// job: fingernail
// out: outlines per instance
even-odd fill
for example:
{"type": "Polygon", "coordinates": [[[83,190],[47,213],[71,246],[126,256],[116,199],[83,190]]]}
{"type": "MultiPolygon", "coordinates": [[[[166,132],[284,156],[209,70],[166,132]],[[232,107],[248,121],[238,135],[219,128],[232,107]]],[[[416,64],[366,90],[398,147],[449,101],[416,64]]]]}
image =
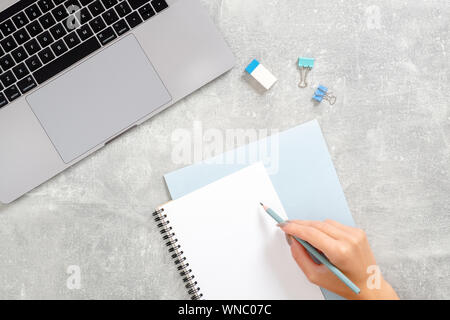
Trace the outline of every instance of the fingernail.
{"type": "Polygon", "coordinates": [[[290,235],[286,234],[285,233],[285,237],[288,244],[290,247],[292,244],[292,237],[290,235]]]}

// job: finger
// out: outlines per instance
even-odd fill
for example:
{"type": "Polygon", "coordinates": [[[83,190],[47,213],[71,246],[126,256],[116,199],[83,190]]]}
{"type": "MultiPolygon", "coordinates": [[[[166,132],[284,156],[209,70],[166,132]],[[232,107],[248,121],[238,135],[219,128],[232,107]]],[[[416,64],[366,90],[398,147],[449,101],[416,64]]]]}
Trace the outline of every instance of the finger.
{"type": "Polygon", "coordinates": [[[290,222],[298,224],[312,227],[318,229],[333,238],[337,240],[349,239],[348,238],[348,233],[342,230],[331,224],[325,222],[319,221],[296,220],[295,220],[294,221],[290,221],[290,222]]]}
{"type": "Polygon", "coordinates": [[[302,245],[296,241],[292,241],[291,248],[291,253],[298,266],[300,267],[306,276],[311,282],[315,282],[317,278],[318,270],[321,266],[315,263],[302,245]]]}
{"type": "Polygon", "coordinates": [[[365,237],[365,232],[361,229],[353,227],[348,226],[332,220],[326,220],[326,223],[330,224],[346,232],[347,234],[347,240],[351,243],[357,243],[362,241],[366,236],[365,237]]]}
{"type": "Polygon", "coordinates": [[[355,228],[345,225],[339,222],[332,220],[329,219],[325,220],[325,223],[332,225],[337,228],[345,232],[349,233],[353,233],[355,228]]]}
{"type": "Polygon", "coordinates": [[[337,245],[339,242],[325,233],[315,228],[298,224],[288,222],[280,225],[281,229],[286,233],[290,234],[310,243],[311,245],[325,253],[327,255],[334,252],[337,245]]]}
{"type": "Polygon", "coordinates": [[[285,234],[286,241],[290,247],[292,244],[293,239],[292,236],[291,236],[287,234],[285,234]]]}

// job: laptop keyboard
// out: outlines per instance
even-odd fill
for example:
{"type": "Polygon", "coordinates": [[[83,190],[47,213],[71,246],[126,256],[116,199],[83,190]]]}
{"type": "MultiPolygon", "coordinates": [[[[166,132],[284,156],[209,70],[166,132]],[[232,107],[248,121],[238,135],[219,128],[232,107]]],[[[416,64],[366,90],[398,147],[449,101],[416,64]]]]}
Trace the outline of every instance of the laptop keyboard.
{"type": "Polygon", "coordinates": [[[0,108],[15,100],[94,52],[131,30],[168,7],[166,0],[22,0],[0,13],[0,108]]]}

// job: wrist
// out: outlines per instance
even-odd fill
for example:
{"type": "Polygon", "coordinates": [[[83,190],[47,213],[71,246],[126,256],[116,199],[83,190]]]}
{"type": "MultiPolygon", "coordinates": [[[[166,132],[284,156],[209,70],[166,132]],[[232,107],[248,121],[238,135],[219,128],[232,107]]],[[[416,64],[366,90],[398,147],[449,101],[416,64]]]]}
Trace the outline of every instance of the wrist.
{"type": "Polygon", "coordinates": [[[359,299],[364,300],[398,300],[399,298],[389,283],[383,279],[379,288],[368,288],[366,285],[361,291],[359,295],[358,296],[359,299]]]}

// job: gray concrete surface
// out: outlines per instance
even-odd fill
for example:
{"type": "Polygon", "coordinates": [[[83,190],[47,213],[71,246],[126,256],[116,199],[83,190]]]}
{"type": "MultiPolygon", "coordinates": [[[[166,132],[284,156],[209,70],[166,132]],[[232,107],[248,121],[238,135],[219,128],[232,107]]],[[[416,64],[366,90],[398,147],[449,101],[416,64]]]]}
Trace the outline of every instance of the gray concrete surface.
{"type": "Polygon", "coordinates": [[[193,121],[201,121],[205,129],[262,128],[286,129],[316,118],[321,124],[356,223],[366,230],[382,271],[402,298],[450,298],[450,114],[449,27],[450,5],[447,0],[414,1],[386,0],[377,1],[221,0],[202,0],[237,56],[237,65],[235,69],[79,164],[9,206],[0,206],[0,299],[70,299],[169,299],[186,297],[183,286],[164,248],[159,234],[148,215],[153,208],[169,199],[162,175],[180,167],[171,160],[172,147],[171,135],[177,127],[192,130],[193,121]],[[313,88],[298,90],[299,73],[295,66],[298,55],[313,56],[318,60],[311,76],[312,85],[325,84],[334,90],[339,99],[333,108],[325,103],[315,107],[311,100],[313,88]],[[281,80],[268,94],[259,94],[242,76],[243,67],[255,56],[281,80]],[[81,267],[81,288],[72,290],[67,287],[67,267],[76,264],[81,267]]]}

